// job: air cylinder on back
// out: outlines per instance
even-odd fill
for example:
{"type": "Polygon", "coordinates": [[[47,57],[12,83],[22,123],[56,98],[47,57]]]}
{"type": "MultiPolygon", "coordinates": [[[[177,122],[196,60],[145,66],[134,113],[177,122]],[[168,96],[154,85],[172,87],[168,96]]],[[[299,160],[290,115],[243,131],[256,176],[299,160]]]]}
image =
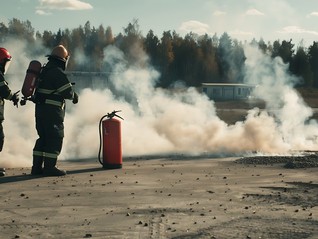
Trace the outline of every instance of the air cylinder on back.
{"type": "Polygon", "coordinates": [[[37,84],[38,78],[42,68],[42,66],[40,62],[36,60],[32,60],[29,64],[29,66],[26,72],[26,74],[22,88],[22,93],[24,97],[29,97],[33,94],[37,84]]]}

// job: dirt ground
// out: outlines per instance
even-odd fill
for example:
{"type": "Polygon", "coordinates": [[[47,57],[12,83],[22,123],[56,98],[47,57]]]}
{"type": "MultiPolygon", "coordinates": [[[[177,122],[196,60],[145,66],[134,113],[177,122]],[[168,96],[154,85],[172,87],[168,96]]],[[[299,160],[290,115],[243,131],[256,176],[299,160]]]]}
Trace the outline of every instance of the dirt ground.
{"type": "Polygon", "coordinates": [[[95,160],[88,160],[81,162],[60,162],[59,166],[67,170],[69,175],[62,177],[33,177],[29,175],[30,168],[7,169],[7,176],[0,178],[0,205],[1,211],[0,238],[172,238],[176,239],[193,238],[266,238],[270,239],[283,238],[289,239],[318,238],[318,167],[291,169],[284,167],[281,163],[265,165],[246,162],[242,163],[236,158],[217,158],[212,155],[189,157],[181,155],[172,157],[149,157],[124,159],[123,169],[103,170],[95,160]]]}

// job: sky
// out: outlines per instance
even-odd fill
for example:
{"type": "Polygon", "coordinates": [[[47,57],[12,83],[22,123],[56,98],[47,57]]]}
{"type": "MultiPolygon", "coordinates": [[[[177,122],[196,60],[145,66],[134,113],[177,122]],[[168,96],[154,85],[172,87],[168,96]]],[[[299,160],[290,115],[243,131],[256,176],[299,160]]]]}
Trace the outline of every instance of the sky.
{"type": "Polygon", "coordinates": [[[71,29],[83,26],[88,20],[93,28],[98,26],[111,27],[114,35],[122,33],[124,28],[135,19],[137,18],[143,37],[151,30],[160,38],[164,31],[175,31],[182,36],[190,32],[198,33],[199,35],[207,33],[211,36],[215,34],[219,37],[225,32],[229,34],[231,38],[242,41],[258,40],[262,39],[266,42],[272,42],[276,40],[291,40],[296,46],[300,44],[309,45],[318,40],[318,0],[199,0],[1,0],[0,21],[6,23],[14,17],[22,21],[29,20],[36,31],[42,32],[46,30],[56,32],[60,29],[71,29]]]}

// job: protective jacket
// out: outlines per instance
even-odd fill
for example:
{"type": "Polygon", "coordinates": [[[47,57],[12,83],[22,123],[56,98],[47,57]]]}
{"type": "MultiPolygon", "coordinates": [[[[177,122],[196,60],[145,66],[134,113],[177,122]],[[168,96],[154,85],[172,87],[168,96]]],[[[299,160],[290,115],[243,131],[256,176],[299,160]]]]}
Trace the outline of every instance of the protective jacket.
{"type": "Polygon", "coordinates": [[[4,119],[4,99],[10,100],[11,99],[13,95],[9,87],[8,88],[8,83],[5,81],[3,73],[0,70],[0,121],[1,123],[4,119]]]}
{"type": "Polygon", "coordinates": [[[73,99],[74,95],[74,90],[73,92],[72,86],[62,68],[59,61],[52,59],[46,64],[41,73],[39,79],[39,83],[36,90],[35,95],[35,102],[38,104],[46,104],[58,106],[63,108],[64,102],[65,104],[65,99],[73,99]]]}

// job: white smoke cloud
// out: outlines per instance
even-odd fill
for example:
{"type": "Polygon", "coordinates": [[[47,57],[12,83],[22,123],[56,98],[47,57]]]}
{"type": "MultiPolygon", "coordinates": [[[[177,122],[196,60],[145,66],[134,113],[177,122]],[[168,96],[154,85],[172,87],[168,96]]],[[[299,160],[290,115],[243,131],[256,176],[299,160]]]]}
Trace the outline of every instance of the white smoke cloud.
{"type": "Polygon", "coordinates": [[[262,99],[266,102],[267,108],[266,110],[274,117],[277,124],[277,129],[284,141],[289,145],[289,149],[296,149],[300,150],[305,148],[315,150],[317,149],[317,140],[318,130],[316,121],[308,121],[313,114],[311,107],[307,106],[301,97],[292,86],[299,80],[288,73],[288,65],[284,64],[281,58],[275,58],[274,60],[269,56],[262,54],[256,48],[248,47],[244,50],[247,57],[246,66],[247,64],[246,78],[246,82],[259,85],[258,86],[253,94],[262,99]]]}
{"type": "MultiPolygon", "coordinates": [[[[32,152],[34,143],[36,138],[36,134],[34,122],[35,121],[34,106],[30,104],[25,107],[16,108],[11,101],[5,100],[5,106],[4,115],[5,119],[3,123],[5,138],[4,147],[2,152],[0,152],[0,166],[10,167],[13,166],[28,166],[32,161],[32,152]]],[[[10,89],[14,92],[21,90],[26,71],[31,60],[36,59],[42,62],[45,62],[45,55],[32,58],[36,56],[29,56],[26,54],[28,47],[25,42],[15,39],[9,39],[3,46],[10,52],[12,59],[8,73],[4,76],[9,85],[10,89]]],[[[40,51],[47,52],[43,46],[40,44],[36,47],[40,51]]],[[[21,98],[21,92],[19,94],[21,98]]]]}
{"type": "MultiPolygon", "coordinates": [[[[207,153],[232,154],[242,155],[251,152],[258,152],[276,154],[287,153],[291,150],[317,149],[317,125],[315,121],[309,121],[312,111],[295,91],[293,85],[297,79],[288,75],[286,65],[278,58],[273,61],[269,56],[264,55],[257,50],[249,47],[245,48],[246,62],[246,81],[258,85],[255,94],[266,102],[267,109],[263,110],[256,108],[247,112],[246,119],[233,125],[228,125],[217,116],[214,103],[194,88],[189,88],[182,91],[174,91],[155,88],[154,86],[160,74],[147,64],[147,57],[141,52],[141,59],[137,64],[129,65],[123,53],[113,46],[105,49],[105,65],[112,66],[113,72],[109,79],[109,84],[107,88],[97,89],[85,89],[80,92],[79,104],[74,105],[68,100],[65,121],[65,138],[63,148],[59,159],[97,158],[99,144],[98,123],[102,116],[115,110],[122,110],[118,114],[125,119],[121,121],[123,156],[182,153],[197,154],[207,153]]],[[[4,150],[0,154],[0,164],[7,167],[18,166],[31,166],[33,146],[37,137],[34,124],[34,104],[30,103],[18,109],[14,108],[11,102],[6,102],[6,118],[4,124],[6,135],[4,150]]],[[[16,74],[8,75],[8,81],[14,90],[21,87],[25,72],[30,60],[24,53],[26,48],[20,43],[21,50],[13,47],[12,55],[19,59],[11,64],[10,72],[16,74]]]]}
{"type": "MultiPolygon", "coordinates": [[[[178,93],[155,88],[154,84],[159,75],[151,67],[141,68],[127,65],[123,54],[117,49],[113,47],[105,50],[112,52],[108,56],[107,61],[114,63],[113,67],[116,72],[111,78],[113,90],[96,91],[86,90],[81,94],[82,101],[86,101],[93,95],[98,94],[100,103],[105,108],[95,112],[109,112],[116,109],[122,109],[122,116],[126,119],[122,122],[123,140],[123,149],[124,155],[131,155],[167,153],[218,153],[223,152],[243,154],[252,151],[258,151],[268,153],[285,153],[293,149],[302,149],[310,147],[316,147],[316,142],[312,141],[315,131],[312,131],[313,125],[306,125],[306,121],[311,115],[311,110],[293,90],[292,85],[297,80],[287,74],[287,66],[278,58],[273,61],[268,57],[251,48],[245,49],[249,58],[247,62],[246,79],[255,84],[259,84],[255,93],[267,103],[268,108],[263,111],[256,109],[250,110],[244,122],[238,122],[234,125],[228,125],[217,117],[214,103],[193,88],[178,93]],[[295,112],[292,107],[296,107],[301,116],[297,118],[290,114],[295,112]],[[306,135],[301,134],[306,131],[306,135]]],[[[75,123],[77,116],[72,112],[67,119],[74,117],[75,123]]],[[[67,157],[75,158],[79,156],[74,154],[67,157]]],[[[83,126],[76,127],[74,123],[69,124],[78,129],[83,126]]],[[[95,152],[99,146],[95,143],[95,152]]],[[[87,138],[94,139],[93,134],[87,138]]],[[[84,108],[77,113],[83,112],[84,108]]]]}

